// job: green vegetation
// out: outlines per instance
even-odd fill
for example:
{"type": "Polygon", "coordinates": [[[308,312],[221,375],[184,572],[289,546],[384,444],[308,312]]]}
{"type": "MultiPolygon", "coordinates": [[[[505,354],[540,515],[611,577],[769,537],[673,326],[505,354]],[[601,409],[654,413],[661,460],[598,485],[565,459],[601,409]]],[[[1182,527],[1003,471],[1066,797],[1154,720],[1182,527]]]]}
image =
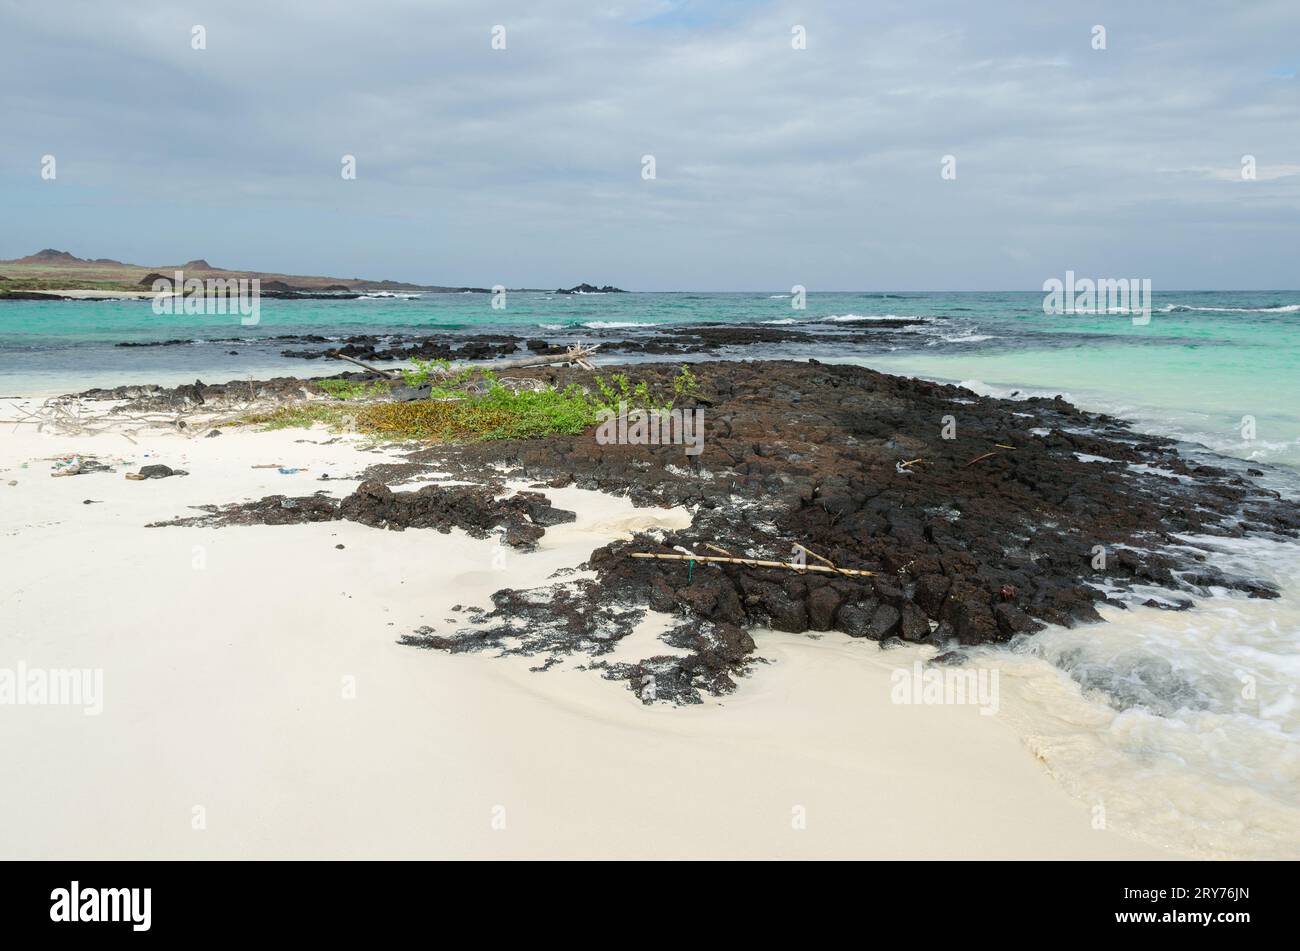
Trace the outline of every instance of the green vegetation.
{"type": "MultiPolygon", "coordinates": [[[[475,368],[449,376],[431,388],[430,398],[403,402],[357,402],[365,397],[382,396],[390,386],[384,382],[366,384],[327,380],[317,385],[350,406],[337,403],[300,403],[245,417],[239,422],[271,429],[309,427],[319,422],[340,429],[348,428],[383,439],[446,442],[539,437],[554,434],[576,434],[597,423],[601,411],[618,412],[620,400],[629,409],[668,411],[682,398],[694,394],[698,384],[685,364],[674,381],[671,395],[660,397],[643,381],[633,384],[622,372],[607,381],[595,378],[596,395],[573,383],[564,388],[516,389],[501,382],[492,372],[475,368]]],[[[420,385],[445,374],[449,367],[446,361],[417,361],[417,368],[405,373],[409,384],[420,385]]]]}
{"type": "MultiPolygon", "coordinates": [[[[414,368],[401,370],[404,381],[408,386],[417,387],[430,383],[434,378],[450,376],[451,366],[450,361],[443,359],[437,359],[425,360],[415,357],[412,361],[414,368]]],[[[462,381],[466,379],[471,371],[463,371],[456,376],[462,381]]]]}
{"type": "Polygon", "coordinates": [[[354,419],[358,431],[396,439],[414,439],[447,442],[477,439],[533,438],[551,434],[575,434],[596,423],[596,405],[581,388],[573,385],[561,390],[514,391],[493,380],[482,396],[446,397],[399,403],[377,403],[359,407],[354,419]]]}
{"type": "Polygon", "coordinates": [[[384,381],[365,382],[336,379],[319,380],[316,385],[325,393],[338,399],[348,401],[382,397],[388,395],[391,391],[391,384],[384,381]]]}
{"type": "Polygon", "coordinates": [[[648,411],[669,412],[680,398],[694,395],[698,390],[698,382],[687,364],[682,364],[678,374],[673,381],[673,394],[662,401],[657,400],[644,380],[632,385],[624,373],[615,373],[609,382],[598,376],[593,379],[600,396],[600,407],[618,414],[621,402],[630,411],[635,409],[648,411]]]}
{"type": "Polygon", "coordinates": [[[346,414],[342,407],[326,404],[300,404],[282,406],[270,411],[250,414],[241,418],[235,425],[256,425],[265,430],[276,430],[288,428],[309,428],[317,423],[340,427],[346,422],[346,414]]]}

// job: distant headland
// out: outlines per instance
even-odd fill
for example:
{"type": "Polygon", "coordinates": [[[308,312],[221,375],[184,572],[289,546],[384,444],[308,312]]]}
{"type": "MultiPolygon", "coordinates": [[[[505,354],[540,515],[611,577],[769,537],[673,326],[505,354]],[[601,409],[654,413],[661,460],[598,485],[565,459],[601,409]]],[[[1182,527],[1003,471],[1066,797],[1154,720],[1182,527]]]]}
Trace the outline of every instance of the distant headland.
{"type": "MultiPolygon", "coordinates": [[[[214,266],[202,257],[179,264],[147,266],[131,264],[109,258],[81,258],[67,251],[48,248],[22,258],[0,261],[0,299],[36,300],[54,298],[82,299],[99,296],[146,296],[155,281],[161,278],[171,280],[179,270],[186,278],[232,280],[258,278],[263,295],[275,297],[353,297],[381,292],[462,293],[493,293],[493,287],[423,285],[393,280],[294,275],[273,272],[233,269],[214,266]]],[[[620,288],[582,283],[573,287],[554,290],[558,294],[624,293],[620,288]]],[[[514,288],[509,290],[549,292],[539,288],[514,288]]]]}

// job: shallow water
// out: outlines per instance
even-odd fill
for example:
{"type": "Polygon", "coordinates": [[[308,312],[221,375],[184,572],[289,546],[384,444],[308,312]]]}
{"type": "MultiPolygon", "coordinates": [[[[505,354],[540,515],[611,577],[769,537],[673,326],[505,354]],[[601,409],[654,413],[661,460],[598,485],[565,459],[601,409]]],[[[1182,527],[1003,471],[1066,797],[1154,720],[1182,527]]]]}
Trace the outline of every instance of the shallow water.
{"type": "Polygon", "coordinates": [[[1012,651],[981,652],[1003,670],[1003,687],[1012,696],[1002,706],[1039,760],[1073,793],[1101,811],[1107,825],[1182,851],[1207,857],[1296,857],[1300,852],[1300,657],[1294,648],[1300,635],[1300,564],[1292,544],[1214,540],[1221,567],[1251,570],[1280,584],[1282,597],[1271,602],[1220,592],[1182,613],[1144,607],[1102,608],[1106,623],[1068,629],[1053,627],[1016,643],[1012,651]]]}
{"type": "Polygon", "coordinates": [[[357,333],[502,332],[564,340],[636,337],[673,324],[758,321],[776,325],[798,324],[813,332],[868,328],[884,316],[919,318],[915,327],[882,332],[880,344],[747,348],[730,356],[850,359],[886,370],[962,382],[993,392],[1029,389],[1067,395],[1084,407],[1122,414],[1147,428],[1244,458],[1300,465],[1300,291],[1155,293],[1149,323],[1137,325],[1128,314],[1047,315],[1040,293],[809,293],[803,310],[786,293],[557,295],[537,292],[509,293],[505,309],[493,309],[489,294],[440,294],[347,301],[261,301],[258,324],[245,327],[236,316],[157,316],[147,301],[0,303],[0,395],[56,393],[74,388],[135,382],[219,381],[270,374],[315,375],[334,371],[329,364],[282,357],[277,335],[313,333],[338,340],[357,333]],[[191,340],[183,346],[122,349],[116,342],[191,340]]]}

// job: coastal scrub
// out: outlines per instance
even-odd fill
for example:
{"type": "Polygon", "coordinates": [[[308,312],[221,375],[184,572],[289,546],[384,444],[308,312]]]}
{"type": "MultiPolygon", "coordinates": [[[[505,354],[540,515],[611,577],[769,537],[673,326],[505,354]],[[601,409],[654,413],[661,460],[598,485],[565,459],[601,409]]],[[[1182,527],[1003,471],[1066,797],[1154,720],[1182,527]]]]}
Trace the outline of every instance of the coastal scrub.
{"type": "Polygon", "coordinates": [[[662,393],[642,381],[633,382],[623,373],[614,374],[610,381],[595,377],[596,393],[574,383],[562,388],[546,385],[526,389],[507,384],[490,371],[472,368],[452,372],[448,361],[417,361],[414,369],[402,372],[407,386],[427,388],[426,398],[403,401],[386,400],[393,386],[389,381],[361,382],[341,380],[316,381],[319,388],[340,402],[296,403],[243,417],[239,422],[266,428],[309,427],[317,423],[393,440],[452,442],[544,437],[550,435],[575,435],[596,424],[602,412],[619,412],[619,406],[662,411],[670,410],[679,400],[696,392],[697,381],[685,364],[671,383],[671,393],[662,393]]]}

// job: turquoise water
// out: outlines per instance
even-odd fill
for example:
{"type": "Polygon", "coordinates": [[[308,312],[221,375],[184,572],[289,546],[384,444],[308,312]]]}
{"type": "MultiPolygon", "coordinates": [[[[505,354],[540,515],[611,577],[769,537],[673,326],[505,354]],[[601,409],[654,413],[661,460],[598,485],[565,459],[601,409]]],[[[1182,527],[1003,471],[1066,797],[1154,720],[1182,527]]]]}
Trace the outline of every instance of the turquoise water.
{"type": "Polygon", "coordinates": [[[276,336],[311,333],[336,341],[356,333],[511,333],[555,341],[617,339],[655,334],[664,326],[709,322],[799,325],[817,333],[870,328],[873,318],[912,317],[923,321],[905,330],[881,331],[872,342],[848,346],[829,341],[751,348],[726,355],[809,357],[863,363],[884,370],[966,383],[983,392],[1061,393],[1079,404],[1130,418],[1142,428],[1205,444],[1216,451],[1255,460],[1300,466],[1300,292],[1155,292],[1149,324],[1135,325],[1127,314],[1047,315],[1041,293],[809,293],[805,309],[796,309],[788,293],[560,295],[513,291],[504,309],[494,309],[487,294],[440,294],[345,301],[262,301],[258,325],[244,326],[231,316],[157,316],[147,301],[0,303],[0,395],[57,393],[89,386],[141,382],[219,381],[269,373],[307,375],[332,372],[333,365],[282,357],[281,350],[303,344],[275,340],[276,336]],[[123,348],[114,343],[178,340],[188,343],[169,347],[123,348]]]}

